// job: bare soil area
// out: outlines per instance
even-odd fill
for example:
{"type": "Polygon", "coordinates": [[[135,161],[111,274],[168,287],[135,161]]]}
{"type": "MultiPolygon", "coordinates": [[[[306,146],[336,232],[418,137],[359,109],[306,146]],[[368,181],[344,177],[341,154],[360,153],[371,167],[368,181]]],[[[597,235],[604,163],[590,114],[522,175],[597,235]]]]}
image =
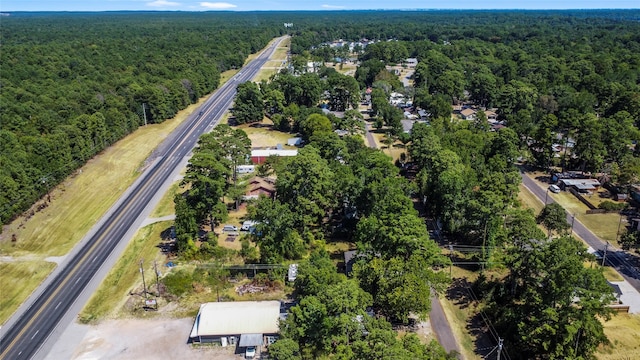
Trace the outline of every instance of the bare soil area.
{"type": "Polygon", "coordinates": [[[68,358],[76,360],[103,359],[206,359],[212,360],[242,359],[242,354],[235,354],[235,347],[223,347],[212,345],[193,345],[186,343],[193,323],[193,318],[185,318],[181,319],[164,319],[144,320],[136,319],[108,320],[91,326],[81,342],[68,358]]]}

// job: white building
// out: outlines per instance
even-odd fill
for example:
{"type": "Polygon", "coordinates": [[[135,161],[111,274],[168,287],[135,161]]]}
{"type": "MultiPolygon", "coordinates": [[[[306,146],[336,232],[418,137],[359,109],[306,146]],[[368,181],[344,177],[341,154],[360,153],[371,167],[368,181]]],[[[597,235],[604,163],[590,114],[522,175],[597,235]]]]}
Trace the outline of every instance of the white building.
{"type": "Polygon", "coordinates": [[[258,347],[268,343],[264,338],[276,336],[279,331],[280,301],[240,301],[236,302],[213,302],[201,304],[190,334],[191,342],[206,343],[236,344],[240,347],[258,347]]]}

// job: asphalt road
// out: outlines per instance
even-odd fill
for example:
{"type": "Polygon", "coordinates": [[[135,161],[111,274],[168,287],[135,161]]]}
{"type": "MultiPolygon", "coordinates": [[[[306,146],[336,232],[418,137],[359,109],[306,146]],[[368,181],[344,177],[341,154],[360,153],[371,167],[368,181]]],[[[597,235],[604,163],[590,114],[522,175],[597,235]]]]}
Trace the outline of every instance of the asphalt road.
{"type": "Polygon", "coordinates": [[[160,145],[147,169],[118,202],[114,210],[98,223],[97,228],[92,230],[93,235],[57,274],[47,284],[40,294],[23,313],[14,315],[15,321],[7,323],[0,334],[0,359],[9,359],[14,360],[29,359],[35,355],[44,341],[56,328],[63,317],[120,241],[130,240],[125,237],[147,205],[170,176],[189,154],[197,143],[199,136],[212,128],[232,104],[238,84],[252,79],[272,54],[282,38],[264,51],[221,87],[196,111],[160,145]]]}
{"type": "MultiPolygon", "coordinates": [[[[591,248],[600,251],[603,255],[607,247],[605,260],[608,265],[612,267],[632,285],[636,290],[640,291],[640,272],[635,264],[636,259],[622,250],[613,247],[600,239],[588,229],[578,220],[574,219],[573,215],[567,212],[567,220],[571,225],[573,222],[573,232],[587,243],[591,248]]],[[[551,203],[556,201],[548,193],[546,188],[542,188],[533,180],[521,172],[523,183],[529,190],[543,202],[551,203]]]]}
{"type": "Polygon", "coordinates": [[[451,328],[451,326],[445,314],[439,299],[438,295],[432,292],[431,301],[431,306],[432,308],[429,314],[429,319],[432,329],[436,336],[440,344],[448,353],[454,351],[458,354],[460,354],[460,350],[458,344],[451,328]]]}

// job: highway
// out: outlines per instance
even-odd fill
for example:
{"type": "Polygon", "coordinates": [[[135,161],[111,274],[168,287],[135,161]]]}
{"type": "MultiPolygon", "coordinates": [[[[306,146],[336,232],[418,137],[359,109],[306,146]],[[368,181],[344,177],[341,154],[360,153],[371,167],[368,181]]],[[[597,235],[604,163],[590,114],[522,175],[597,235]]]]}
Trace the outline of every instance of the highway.
{"type": "MultiPolygon", "coordinates": [[[[573,214],[566,213],[567,220],[571,225],[573,222],[573,232],[587,243],[591,247],[604,253],[606,246],[607,250],[605,260],[607,264],[611,266],[633,286],[636,290],[640,291],[640,273],[634,264],[634,260],[632,256],[623,251],[605,243],[588,229],[578,220],[573,218],[573,214]]],[[[547,189],[544,189],[539,186],[530,178],[521,172],[521,176],[523,181],[523,185],[528,189],[542,202],[550,203],[555,202],[549,194],[547,189]]]]}
{"type": "Polygon", "coordinates": [[[279,38],[210,96],[208,100],[174,131],[158,148],[154,153],[147,169],[115,205],[114,211],[110,211],[92,230],[92,235],[61,270],[47,284],[40,294],[23,313],[14,315],[16,319],[13,323],[7,323],[0,334],[0,359],[18,360],[31,358],[36,354],[43,343],[57,327],[60,321],[120,241],[130,241],[126,236],[147,205],[196,145],[200,135],[210,130],[230,107],[236,93],[236,85],[251,80],[270,57],[284,38],[279,38]]]}

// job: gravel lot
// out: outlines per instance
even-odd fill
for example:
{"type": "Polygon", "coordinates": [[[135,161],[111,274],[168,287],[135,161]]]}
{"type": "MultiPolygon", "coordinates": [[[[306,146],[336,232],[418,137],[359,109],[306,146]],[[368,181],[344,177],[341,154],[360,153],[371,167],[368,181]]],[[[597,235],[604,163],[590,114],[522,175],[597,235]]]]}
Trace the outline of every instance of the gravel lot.
{"type": "Polygon", "coordinates": [[[45,359],[65,359],[82,360],[105,359],[203,359],[213,360],[242,359],[242,354],[234,354],[235,348],[225,348],[214,346],[192,346],[186,343],[193,323],[192,317],[183,319],[165,319],[143,320],[138,319],[108,320],[96,325],[87,326],[74,323],[67,328],[55,346],[45,359]],[[79,337],[83,338],[78,344],[79,337]]]}

